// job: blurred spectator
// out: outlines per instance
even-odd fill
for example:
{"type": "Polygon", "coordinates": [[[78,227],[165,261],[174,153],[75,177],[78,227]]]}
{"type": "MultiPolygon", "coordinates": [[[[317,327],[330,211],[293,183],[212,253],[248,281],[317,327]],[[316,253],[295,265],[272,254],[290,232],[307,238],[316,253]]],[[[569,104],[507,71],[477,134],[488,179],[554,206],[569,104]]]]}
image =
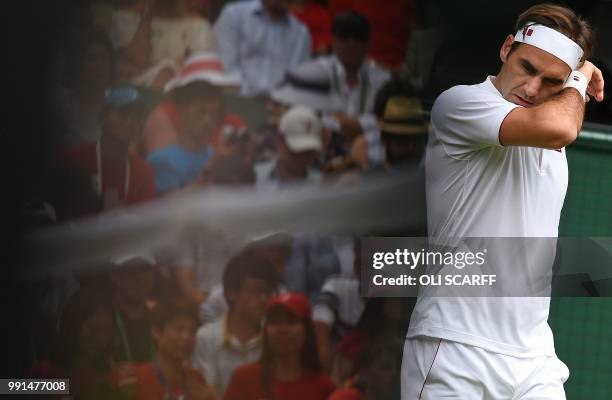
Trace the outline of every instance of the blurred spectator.
{"type": "Polygon", "coordinates": [[[372,28],[372,37],[368,55],[378,64],[389,70],[398,70],[404,60],[405,49],[409,39],[416,8],[416,0],[386,0],[383,8],[380,3],[369,0],[329,0],[329,8],[332,18],[347,11],[356,11],[365,16],[372,28]]]}
{"type": "Polygon", "coordinates": [[[384,85],[377,95],[375,103],[375,113],[377,117],[382,140],[385,147],[386,163],[392,167],[399,167],[411,164],[415,166],[420,163],[423,157],[428,133],[428,126],[425,120],[420,100],[416,97],[415,91],[406,83],[393,80],[384,85]]]}
{"type": "Polygon", "coordinates": [[[249,96],[266,94],[282,79],[287,69],[298,65],[308,59],[310,51],[310,36],[307,28],[288,12],[289,0],[255,0],[246,2],[236,2],[226,5],[214,26],[214,34],[215,48],[222,60],[227,73],[238,78],[242,84],[242,93],[249,96]]]}
{"type": "Polygon", "coordinates": [[[113,365],[112,352],[114,341],[115,327],[110,299],[105,295],[106,291],[101,287],[83,287],[69,301],[61,317],[59,335],[61,342],[60,346],[64,363],[64,373],[63,378],[69,377],[71,393],[77,398],[119,398],[120,393],[113,382],[113,365]]]}
{"type": "Polygon", "coordinates": [[[114,81],[115,65],[114,51],[109,39],[102,31],[89,31],[75,35],[69,40],[68,49],[63,62],[63,75],[61,85],[56,93],[53,106],[59,108],[57,126],[54,127],[56,141],[55,145],[61,149],[70,148],[85,142],[90,142],[99,139],[101,134],[100,115],[104,106],[104,95],[107,88],[111,87],[114,81]]]}
{"type": "MultiPolygon", "coordinates": [[[[148,154],[155,150],[175,142],[181,133],[182,129],[181,117],[177,107],[177,101],[181,102],[181,88],[198,81],[206,82],[222,90],[239,86],[239,82],[223,73],[222,64],[215,54],[210,52],[197,52],[187,58],[179,75],[168,81],[164,88],[169,97],[158,105],[150,114],[145,125],[141,146],[144,154],[148,154]]],[[[218,146],[223,131],[228,129],[241,130],[246,127],[237,115],[225,112],[223,102],[221,108],[215,118],[215,126],[208,143],[214,148],[218,146]]]]}
{"type": "MultiPolygon", "coordinates": [[[[372,113],[375,95],[380,88],[389,78],[389,73],[373,64],[367,57],[370,35],[370,27],[366,18],[358,13],[352,11],[335,16],[332,23],[332,46],[334,54],[311,61],[311,71],[319,70],[318,74],[326,74],[332,89],[332,93],[342,105],[341,111],[327,114],[323,119],[324,126],[333,132],[330,143],[327,147],[326,160],[332,160],[336,157],[342,157],[349,153],[351,147],[360,141],[366,140],[367,158],[360,167],[364,169],[381,163],[385,157],[375,119],[372,113]]],[[[301,65],[300,69],[307,68],[301,65]]]]}
{"type": "Polygon", "coordinates": [[[331,43],[331,17],[329,11],[325,6],[325,1],[317,0],[295,0],[292,5],[291,11],[309,30],[311,38],[311,54],[325,54],[329,52],[331,43]]]}
{"type": "Polygon", "coordinates": [[[278,188],[284,185],[306,181],[313,183],[318,182],[320,177],[312,168],[322,149],[321,122],[314,111],[306,107],[294,106],[282,115],[279,124],[279,132],[276,137],[277,158],[255,164],[255,169],[258,187],[265,188],[278,188]]]}
{"type": "Polygon", "coordinates": [[[333,356],[333,349],[336,342],[350,329],[355,327],[364,309],[364,300],[360,297],[361,246],[355,245],[354,252],[353,276],[347,276],[335,275],[328,278],[323,285],[316,301],[313,312],[314,323],[320,357],[325,369],[330,369],[333,356]]]}
{"type": "Polygon", "coordinates": [[[355,330],[346,334],[338,345],[332,373],[334,380],[343,386],[347,383],[361,392],[365,399],[396,399],[400,397],[400,370],[404,339],[408,323],[406,316],[410,314],[416,299],[398,298],[370,298],[367,302],[364,310],[355,330]]]}
{"type": "Polygon", "coordinates": [[[429,86],[433,63],[439,48],[450,39],[450,34],[448,30],[449,23],[444,20],[445,16],[440,5],[441,1],[435,0],[419,4],[420,13],[413,31],[407,44],[405,62],[400,74],[408,79],[414,88],[420,92],[429,86]]]}
{"type": "Polygon", "coordinates": [[[200,7],[191,0],[131,0],[117,3],[116,8],[104,3],[99,3],[94,7],[95,21],[106,29],[119,55],[120,78],[130,80],[136,84],[161,89],[167,80],[177,74],[183,59],[193,52],[210,50],[212,46],[212,32],[210,24],[199,12],[200,7]]]}
{"type": "Polygon", "coordinates": [[[261,323],[267,302],[277,289],[278,283],[278,276],[272,265],[267,261],[252,257],[246,252],[241,252],[229,261],[224,272],[223,281],[224,293],[229,306],[229,312],[215,322],[204,325],[198,330],[196,348],[193,358],[194,366],[201,370],[206,378],[219,394],[224,392],[233,371],[239,366],[254,361],[259,357],[261,350],[261,323]]]}
{"type": "MultiPolygon", "coordinates": [[[[111,209],[123,204],[130,205],[154,198],[154,187],[153,172],[149,164],[139,156],[130,150],[130,146],[141,134],[146,112],[146,108],[138,91],[130,86],[110,88],[106,93],[104,108],[101,115],[102,129],[102,135],[98,141],[85,143],[66,152],[59,161],[61,165],[74,168],[85,177],[90,177],[89,184],[96,196],[98,211],[111,209]]],[[[94,209],[93,205],[83,204],[94,196],[87,196],[72,205],[79,209],[94,209]]],[[[83,191],[83,195],[88,194],[83,191]]]]}
{"type": "Polygon", "coordinates": [[[209,165],[205,169],[203,173],[203,183],[205,187],[211,187],[235,185],[251,185],[255,183],[255,176],[253,166],[244,159],[242,154],[227,154],[215,156],[209,165]]]}
{"type": "Polygon", "coordinates": [[[176,298],[173,302],[165,302],[157,304],[152,311],[152,333],[156,346],[156,355],[154,361],[137,366],[138,395],[137,400],[154,400],[179,399],[214,400],[216,397],[213,390],[199,371],[190,365],[190,356],[194,348],[197,325],[197,310],[189,303],[176,298]]]}
{"type": "Polygon", "coordinates": [[[116,360],[130,363],[150,361],[154,353],[151,335],[151,325],[149,308],[147,301],[153,286],[153,281],[155,276],[156,260],[146,254],[133,254],[113,259],[110,275],[114,290],[114,319],[118,329],[117,341],[116,360]]]}
{"type": "Polygon", "coordinates": [[[267,307],[263,338],[264,345],[260,361],[240,367],[234,372],[224,397],[225,400],[257,400],[263,398],[307,400],[325,400],[334,389],[334,385],[328,377],[321,372],[321,366],[318,357],[310,307],[305,297],[299,294],[283,294],[272,299],[267,307]]]}
{"type": "Polygon", "coordinates": [[[220,93],[218,88],[204,81],[196,81],[175,89],[174,99],[181,123],[181,133],[175,142],[156,149],[148,154],[147,158],[155,173],[155,188],[158,195],[166,194],[196,183],[201,179],[201,172],[213,155],[213,150],[209,144],[221,108],[220,93]]]}
{"type": "MultiPolygon", "coordinates": [[[[283,276],[291,251],[293,238],[289,234],[283,233],[278,233],[254,240],[247,244],[242,251],[243,254],[247,254],[254,259],[261,259],[271,264],[274,268],[280,281],[283,276]]],[[[213,287],[207,299],[200,307],[200,320],[203,324],[214,321],[223,316],[228,310],[228,304],[224,291],[224,285],[220,284],[213,287]]],[[[282,285],[278,288],[281,293],[286,291],[282,285]]]]}

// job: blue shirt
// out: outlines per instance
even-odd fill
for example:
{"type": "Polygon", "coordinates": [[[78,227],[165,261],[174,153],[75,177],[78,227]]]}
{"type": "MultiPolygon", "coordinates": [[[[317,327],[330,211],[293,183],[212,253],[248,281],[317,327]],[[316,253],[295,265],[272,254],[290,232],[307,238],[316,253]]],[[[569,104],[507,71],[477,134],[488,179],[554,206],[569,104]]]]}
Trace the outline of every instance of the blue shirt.
{"type": "Polygon", "coordinates": [[[224,8],[213,28],[215,49],[221,59],[226,73],[242,80],[242,92],[245,96],[267,94],[277,83],[283,79],[287,70],[302,63],[309,58],[310,46],[310,35],[306,27],[289,13],[279,19],[271,19],[260,0],[230,3],[224,8]]]}
{"type": "Polygon", "coordinates": [[[147,160],[154,170],[155,178],[156,193],[159,194],[169,190],[181,188],[195,181],[198,177],[204,167],[212,156],[213,151],[208,145],[202,151],[190,151],[176,144],[172,144],[155,150],[148,155],[147,160]]]}

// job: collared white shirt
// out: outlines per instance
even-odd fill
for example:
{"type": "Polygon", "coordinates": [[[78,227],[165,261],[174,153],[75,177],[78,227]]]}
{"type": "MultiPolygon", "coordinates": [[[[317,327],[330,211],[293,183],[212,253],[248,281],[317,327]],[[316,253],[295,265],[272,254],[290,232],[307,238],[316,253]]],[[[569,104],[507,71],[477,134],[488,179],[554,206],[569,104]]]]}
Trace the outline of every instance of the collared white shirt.
{"type": "Polygon", "coordinates": [[[283,79],[287,70],[302,63],[309,58],[310,50],[310,35],[307,28],[289,13],[285,17],[278,19],[272,19],[267,13],[260,0],[254,0],[246,2],[236,2],[226,5],[213,28],[214,38],[214,46],[222,61],[226,72],[242,81],[242,95],[254,95],[267,94],[277,83],[283,79]]]}
{"type": "Polygon", "coordinates": [[[256,336],[244,344],[230,334],[227,327],[228,319],[227,313],[223,318],[211,323],[206,324],[198,329],[196,337],[196,347],[192,359],[193,365],[202,372],[207,382],[213,386],[218,394],[223,394],[235,369],[240,366],[258,360],[262,351],[261,336],[256,336]]]}
{"type": "Polygon", "coordinates": [[[370,60],[364,61],[359,70],[357,84],[350,88],[346,81],[346,71],[341,61],[335,55],[319,58],[316,62],[327,64],[331,75],[332,87],[333,94],[339,98],[344,107],[343,112],[349,117],[357,118],[368,143],[368,155],[372,165],[380,164],[384,159],[385,151],[381,140],[376,118],[373,113],[375,97],[380,88],[391,78],[389,72],[377,66],[370,60]]]}

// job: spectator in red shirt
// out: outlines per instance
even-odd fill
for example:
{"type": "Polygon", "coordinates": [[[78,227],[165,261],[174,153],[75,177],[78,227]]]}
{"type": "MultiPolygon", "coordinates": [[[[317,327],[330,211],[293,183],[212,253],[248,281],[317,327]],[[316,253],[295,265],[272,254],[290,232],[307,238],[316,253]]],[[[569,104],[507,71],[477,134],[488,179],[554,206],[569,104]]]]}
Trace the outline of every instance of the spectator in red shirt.
{"type": "Polygon", "coordinates": [[[142,400],[182,399],[199,400],[215,400],[215,395],[203,376],[194,368],[190,364],[189,359],[195,345],[195,336],[197,325],[197,310],[191,303],[178,299],[173,302],[157,304],[152,313],[152,332],[157,348],[157,356],[153,362],[139,365],[136,370],[138,386],[137,399],[142,400]]]}
{"type": "Polygon", "coordinates": [[[270,399],[315,400],[325,400],[334,390],[334,385],[328,377],[321,372],[321,364],[318,356],[310,306],[307,299],[302,294],[282,294],[272,299],[268,306],[264,323],[263,352],[260,361],[240,367],[234,372],[224,396],[224,400],[258,400],[262,398],[270,399]]]}
{"type": "MultiPolygon", "coordinates": [[[[65,156],[60,162],[77,170],[88,177],[93,191],[101,201],[97,211],[112,209],[120,205],[131,205],[154,198],[154,181],[153,170],[147,162],[135,153],[130,151],[130,146],[141,134],[145,116],[147,111],[139,93],[134,87],[128,86],[110,88],[105,94],[105,104],[101,117],[102,135],[98,141],[86,143],[66,152],[65,156]]],[[[90,210],[92,209],[82,203],[75,206],[90,210]]]]}

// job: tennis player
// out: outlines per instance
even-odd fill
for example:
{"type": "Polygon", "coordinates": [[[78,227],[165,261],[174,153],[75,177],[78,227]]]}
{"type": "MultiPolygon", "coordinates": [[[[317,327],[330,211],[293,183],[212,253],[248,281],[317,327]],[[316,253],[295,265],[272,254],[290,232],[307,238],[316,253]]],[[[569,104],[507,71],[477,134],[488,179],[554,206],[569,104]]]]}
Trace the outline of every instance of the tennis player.
{"type": "MultiPolygon", "coordinates": [[[[583,121],[586,102],[590,97],[602,102],[604,82],[601,71],[588,60],[593,50],[593,33],[588,24],[571,10],[557,5],[544,4],[531,7],[518,17],[515,34],[507,36],[500,50],[502,66],[497,76],[489,76],[480,84],[455,86],[440,95],[433,105],[429,141],[426,152],[426,186],[429,236],[438,238],[495,237],[557,237],[559,220],[568,182],[568,169],[564,148],[577,138],[583,121]]],[[[568,367],[556,357],[552,332],[547,322],[550,297],[444,297],[420,296],[413,313],[404,349],[402,369],[402,399],[514,399],[565,399],[563,385],[569,375],[568,367]]]]}

